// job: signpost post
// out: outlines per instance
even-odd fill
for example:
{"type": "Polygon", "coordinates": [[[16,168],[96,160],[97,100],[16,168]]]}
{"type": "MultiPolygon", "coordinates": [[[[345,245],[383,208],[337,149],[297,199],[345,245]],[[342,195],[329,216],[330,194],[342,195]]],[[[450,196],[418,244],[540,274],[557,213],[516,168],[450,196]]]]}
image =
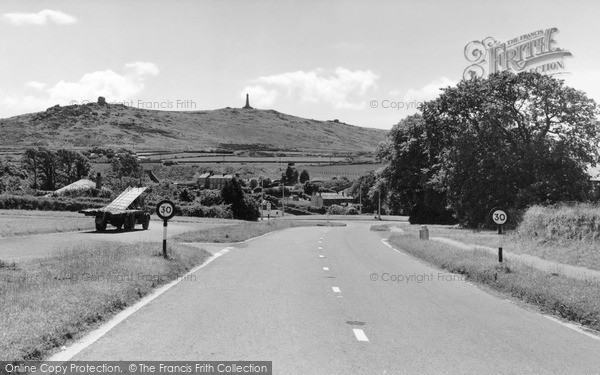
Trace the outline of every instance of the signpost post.
{"type": "Polygon", "coordinates": [[[269,220],[270,220],[271,208],[271,203],[269,202],[268,201],[266,207],[267,205],[268,219],[269,220]]]}
{"type": "Polygon", "coordinates": [[[175,206],[172,201],[166,200],[162,200],[164,201],[159,202],[157,206],[156,211],[157,215],[163,220],[163,256],[166,260],[167,256],[167,226],[168,220],[174,216],[175,212],[175,206]]]}
{"type": "MultiPolygon", "coordinates": [[[[502,227],[508,220],[508,214],[506,210],[499,208],[495,208],[490,211],[491,219],[497,224],[498,228],[498,235],[503,235],[502,227]]],[[[499,237],[499,241],[498,258],[500,263],[504,262],[503,261],[502,246],[502,237],[499,237]]]]}

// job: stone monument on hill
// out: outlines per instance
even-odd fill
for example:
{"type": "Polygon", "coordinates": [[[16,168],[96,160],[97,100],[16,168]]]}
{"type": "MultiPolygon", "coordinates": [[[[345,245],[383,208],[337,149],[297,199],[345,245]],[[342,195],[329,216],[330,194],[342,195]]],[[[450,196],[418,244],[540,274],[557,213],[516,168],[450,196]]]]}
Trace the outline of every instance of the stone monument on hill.
{"type": "Polygon", "coordinates": [[[246,103],[244,107],[242,108],[245,109],[252,109],[254,108],[250,106],[249,101],[249,96],[250,95],[246,94],[246,103]]]}

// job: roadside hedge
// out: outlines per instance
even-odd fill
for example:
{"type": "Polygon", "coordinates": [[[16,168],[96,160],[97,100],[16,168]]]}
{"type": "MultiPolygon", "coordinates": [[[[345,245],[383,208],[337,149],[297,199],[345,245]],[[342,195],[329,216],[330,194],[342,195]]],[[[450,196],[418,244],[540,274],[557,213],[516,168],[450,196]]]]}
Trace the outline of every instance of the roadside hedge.
{"type": "Polygon", "coordinates": [[[30,210],[53,211],[77,211],[88,208],[99,208],[104,206],[109,202],[107,199],[86,197],[74,198],[58,197],[50,198],[27,195],[20,195],[0,194],[0,209],[13,209],[30,210]]]}
{"type": "Polygon", "coordinates": [[[206,206],[199,204],[195,204],[191,205],[187,205],[176,208],[176,213],[183,216],[198,217],[214,218],[231,219],[233,218],[233,213],[229,205],[223,204],[220,205],[206,206]]]}

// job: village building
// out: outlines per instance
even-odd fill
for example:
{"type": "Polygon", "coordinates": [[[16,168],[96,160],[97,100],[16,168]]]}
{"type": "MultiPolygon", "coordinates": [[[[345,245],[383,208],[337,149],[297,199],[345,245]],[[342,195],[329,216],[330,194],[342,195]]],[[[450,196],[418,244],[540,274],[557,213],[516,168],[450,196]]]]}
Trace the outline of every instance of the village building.
{"type": "Polygon", "coordinates": [[[226,186],[227,183],[233,179],[233,175],[213,175],[208,178],[208,189],[212,189],[213,190],[217,189],[219,190],[226,186]]]}
{"type": "Polygon", "coordinates": [[[354,203],[355,200],[354,197],[348,196],[344,194],[332,193],[314,193],[311,197],[311,206],[316,208],[327,207],[334,205],[346,205],[349,203],[354,203]]]}

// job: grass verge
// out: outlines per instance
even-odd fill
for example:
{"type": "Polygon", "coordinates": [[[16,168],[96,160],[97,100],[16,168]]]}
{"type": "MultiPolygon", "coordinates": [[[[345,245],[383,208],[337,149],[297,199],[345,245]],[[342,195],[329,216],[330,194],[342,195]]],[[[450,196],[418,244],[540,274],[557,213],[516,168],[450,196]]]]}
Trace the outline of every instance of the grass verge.
{"type": "MultiPolygon", "coordinates": [[[[538,237],[530,236],[519,230],[510,230],[503,237],[503,248],[507,251],[519,254],[526,254],[557,262],[596,270],[600,270],[600,242],[585,239],[559,240],[545,240],[538,237]]],[[[435,237],[444,237],[465,243],[496,248],[499,244],[499,236],[496,231],[463,229],[455,227],[429,225],[429,235],[435,237]]],[[[407,231],[413,233],[418,233],[420,225],[405,226],[407,231]]]]}
{"type": "Polygon", "coordinates": [[[70,212],[40,211],[6,210],[0,210],[0,237],[9,237],[23,235],[86,230],[94,228],[94,222],[93,218],[85,218],[80,214],[70,212]]]}
{"type": "Polygon", "coordinates": [[[102,245],[77,249],[64,250],[52,257],[32,260],[21,263],[0,263],[0,361],[42,360],[52,349],[63,345],[91,328],[97,323],[105,320],[149,293],[154,288],[182,276],[186,271],[203,262],[211,255],[206,251],[183,245],[170,245],[171,259],[163,259],[158,245],[147,243],[129,244],[107,243],[102,245]]]}
{"type": "Polygon", "coordinates": [[[173,238],[177,241],[190,243],[197,242],[230,243],[241,242],[270,232],[295,227],[318,226],[346,226],[342,223],[332,222],[327,223],[323,222],[299,220],[266,220],[268,221],[250,222],[243,222],[238,224],[213,227],[184,233],[173,238]]]}
{"type": "Polygon", "coordinates": [[[600,331],[600,284],[596,281],[586,281],[573,279],[537,270],[518,262],[506,262],[501,265],[497,262],[496,257],[483,250],[468,251],[456,249],[449,245],[432,241],[420,241],[416,237],[404,235],[392,235],[389,242],[399,249],[424,260],[447,271],[464,275],[469,279],[489,286],[499,291],[507,293],[524,301],[538,306],[544,311],[581,324],[600,331]]]}
{"type": "Polygon", "coordinates": [[[370,227],[370,231],[390,231],[390,225],[388,224],[377,224],[375,225],[371,225],[370,227]]]}

